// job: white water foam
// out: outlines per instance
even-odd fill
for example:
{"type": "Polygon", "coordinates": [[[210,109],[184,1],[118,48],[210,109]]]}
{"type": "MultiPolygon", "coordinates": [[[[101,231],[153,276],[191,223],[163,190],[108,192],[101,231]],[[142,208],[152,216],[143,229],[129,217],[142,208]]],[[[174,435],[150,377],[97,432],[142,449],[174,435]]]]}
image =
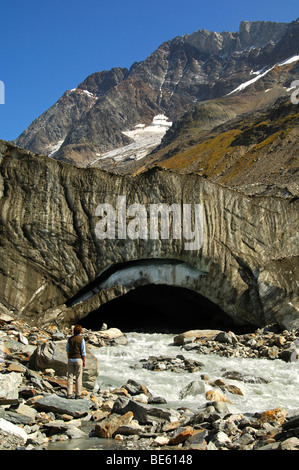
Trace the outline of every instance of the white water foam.
{"type": "MultiPolygon", "coordinates": [[[[240,381],[224,378],[225,382],[233,384],[240,388],[244,395],[237,395],[226,392],[227,396],[233,404],[228,404],[229,411],[233,413],[249,413],[260,412],[275,408],[284,408],[291,414],[299,411],[299,396],[298,392],[299,380],[299,362],[286,363],[280,360],[276,360],[241,358],[227,358],[214,355],[201,355],[193,351],[187,351],[173,344],[173,335],[157,334],[127,333],[128,344],[92,350],[99,360],[100,372],[98,381],[101,389],[112,389],[124,385],[128,379],[133,379],[147,386],[154,396],[164,397],[167,401],[167,406],[175,409],[184,406],[194,411],[205,405],[206,401],[205,394],[199,395],[195,397],[187,396],[184,400],[180,400],[179,393],[189,382],[196,380],[201,380],[201,374],[207,374],[211,380],[221,378],[226,371],[236,371],[242,374],[266,379],[270,383],[245,383],[240,381]],[[192,358],[204,364],[200,372],[191,373],[185,372],[177,373],[169,371],[152,371],[140,368],[140,359],[146,359],[150,356],[167,356],[175,357],[178,353],[187,358],[192,358]],[[133,367],[137,364],[137,368],[133,367]]],[[[212,388],[206,383],[206,391],[212,388]]]]}

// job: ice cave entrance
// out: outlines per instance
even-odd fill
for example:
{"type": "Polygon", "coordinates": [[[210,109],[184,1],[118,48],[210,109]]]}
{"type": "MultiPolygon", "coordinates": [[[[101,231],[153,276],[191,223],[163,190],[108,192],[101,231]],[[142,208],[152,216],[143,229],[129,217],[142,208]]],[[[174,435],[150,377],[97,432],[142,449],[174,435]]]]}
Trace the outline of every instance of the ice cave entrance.
{"type": "Polygon", "coordinates": [[[82,326],[94,330],[99,330],[101,326],[104,322],[110,327],[116,327],[120,329],[124,332],[171,333],[179,333],[191,329],[233,329],[232,321],[218,306],[201,295],[189,289],[165,285],[159,285],[149,284],[149,285],[138,287],[123,295],[105,304],[94,311],[89,313],[81,322],[82,326]]]}
{"type": "Polygon", "coordinates": [[[106,270],[91,284],[78,293],[68,304],[72,306],[89,298],[101,289],[105,289],[120,285],[127,287],[127,293],[110,301],[91,312],[81,321],[82,326],[94,330],[99,330],[104,322],[110,327],[116,327],[125,332],[133,331],[171,333],[181,332],[190,329],[232,329],[232,319],[217,305],[197,292],[195,288],[198,284],[200,277],[209,274],[194,268],[181,260],[171,259],[148,259],[125,262],[115,265],[106,270]]]}

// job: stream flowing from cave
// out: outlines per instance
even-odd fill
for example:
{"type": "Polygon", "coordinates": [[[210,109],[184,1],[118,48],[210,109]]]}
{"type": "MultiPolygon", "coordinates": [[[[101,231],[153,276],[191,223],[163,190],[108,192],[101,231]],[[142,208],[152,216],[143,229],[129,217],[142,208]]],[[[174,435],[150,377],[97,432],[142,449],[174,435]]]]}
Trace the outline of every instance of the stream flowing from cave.
{"type": "MultiPolygon", "coordinates": [[[[146,386],[153,395],[165,398],[167,403],[159,406],[177,409],[185,406],[194,412],[202,410],[206,403],[205,393],[194,396],[186,396],[182,401],[179,397],[179,392],[192,381],[201,380],[201,375],[205,374],[212,380],[221,378],[225,372],[234,371],[257,378],[261,377],[269,382],[267,383],[245,383],[240,381],[224,378],[225,382],[233,384],[242,390],[243,396],[225,392],[232,404],[226,404],[230,413],[254,413],[276,408],[283,408],[291,415],[299,412],[299,362],[288,363],[278,360],[221,357],[213,354],[207,355],[197,354],[195,350],[187,351],[180,347],[173,345],[174,334],[146,333],[131,332],[125,334],[129,343],[110,347],[94,348],[90,349],[99,361],[100,372],[97,383],[98,390],[112,390],[126,384],[127,380],[132,379],[146,386]],[[140,367],[140,359],[146,359],[150,356],[160,356],[174,357],[179,354],[197,360],[203,364],[200,371],[192,373],[187,372],[153,371],[140,367]]],[[[49,450],[83,450],[87,449],[115,451],[119,449],[119,443],[113,439],[87,438],[83,439],[74,439],[63,442],[54,442],[49,445],[49,450]]],[[[205,380],[205,392],[212,388],[205,380]]]]}
{"type": "MultiPolygon", "coordinates": [[[[287,363],[281,360],[255,359],[251,358],[221,357],[213,354],[209,355],[198,354],[195,350],[187,351],[180,347],[173,345],[173,335],[169,334],[149,333],[127,333],[128,344],[107,348],[101,348],[93,351],[99,362],[100,372],[98,383],[100,389],[112,389],[124,385],[128,379],[133,379],[147,387],[153,395],[162,397],[167,400],[167,406],[176,409],[183,406],[195,411],[204,406],[206,402],[205,394],[185,397],[182,401],[179,397],[179,392],[192,381],[201,379],[201,374],[205,374],[212,380],[221,378],[226,371],[236,371],[244,375],[266,379],[269,383],[246,383],[225,378],[225,382],[238,386],[243,391],[243,396],[234,394],[226,393],[233,404],[228,404],[229,412],[234,413],[251,413],[263,411],[275,408],[284,408],[291,414],[299,411],[299,362],[293,362],[287,363]],[[150,356],[161,356],[174,357],[178,354],[200,361],[203,365],[200,371],[192,373],[188,372],[154,371],[141,368],[140,359],[146,359],[150,356]]],[[[206,382],[205,387],[207,391],[213,388],[206,382]]]]}

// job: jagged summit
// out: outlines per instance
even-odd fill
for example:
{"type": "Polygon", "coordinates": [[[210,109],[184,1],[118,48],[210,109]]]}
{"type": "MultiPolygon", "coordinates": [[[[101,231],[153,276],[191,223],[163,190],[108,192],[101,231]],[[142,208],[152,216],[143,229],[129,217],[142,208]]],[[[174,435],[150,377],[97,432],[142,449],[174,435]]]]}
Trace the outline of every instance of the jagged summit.
{"type": "Polygon", "coordinates": [[[239,31],[235,33],[225,31],[220,33],[203,29],[185,37],[187,43],[190,44],[203,54],[215,55],[220,54],[230,54],[247,49],[252,47],[261,48],[272,42],[275,43],[281,39],[287,31],[289,24],[287,23],[280,23],[260,21],[253,22],[247,21],[242,21],[240,24],[239,31]]]}
{"type": "MultiPolygon", "coordinates": [[[[156,116],[163,115],[171,122],[175,122],[199,103],[209,100],[224,98],[246,83],[246,91],[275,89],[277,97],[285,96],[290,85],[298,76],[296,61],[283,64],[288,59],[299,56],[299,20],[289,23],[277,23],[261,21],[254,22],[242,21],[238,32],[217,32],[202,30],[181,37],[177,37],[162,44],[143,61],[133,64],[130,69],[119,68],[93,73],[74,89],[66,91],[59,100],[32,123],[14,142],[20,147],[80,166],[89,166],[97,160],[96,165],[111,170],[122,168],[141,155],[141,148],[137,153],[134,131],[139,124],[148,130],[156,116]],[[125,156],[120,162],[119,153],[123,147],[126,152],[125,156]],[[279,74],[274,68],[280,64],[279,74]],[[116,157],[110,153],[118,149],[116,157]]],[[[153,150],[153,146],[148,146],[142,154],[144,158],[153,150]]],[[[159,146],[160,140],[156,139],[155,145],[159,146]]],[[[235,106],[234,113],[240,114],[235,106]]],[[[169,127],[165,126],[165,132],[169,127]]]]}

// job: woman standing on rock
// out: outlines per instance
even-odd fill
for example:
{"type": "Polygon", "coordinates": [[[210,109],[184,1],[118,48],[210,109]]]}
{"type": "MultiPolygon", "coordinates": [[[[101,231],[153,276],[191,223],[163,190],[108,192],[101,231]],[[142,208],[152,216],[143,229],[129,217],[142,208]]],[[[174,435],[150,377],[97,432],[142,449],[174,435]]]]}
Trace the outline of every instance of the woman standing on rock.
{"type": "Polygon", "coordinates": [[[85,343],[84,339],[81,335],[82,328],[81,325],[75,325],[74,330],[74,335],[68,339],[66,348],[68,359],[67,387],[67,397],[72,399],[73,389],[73,379],[75,376],[75,382],[76,398],[81,398],[82,390],[82,381],[83,369],[86,365],[86,354],[85,343]]]}

